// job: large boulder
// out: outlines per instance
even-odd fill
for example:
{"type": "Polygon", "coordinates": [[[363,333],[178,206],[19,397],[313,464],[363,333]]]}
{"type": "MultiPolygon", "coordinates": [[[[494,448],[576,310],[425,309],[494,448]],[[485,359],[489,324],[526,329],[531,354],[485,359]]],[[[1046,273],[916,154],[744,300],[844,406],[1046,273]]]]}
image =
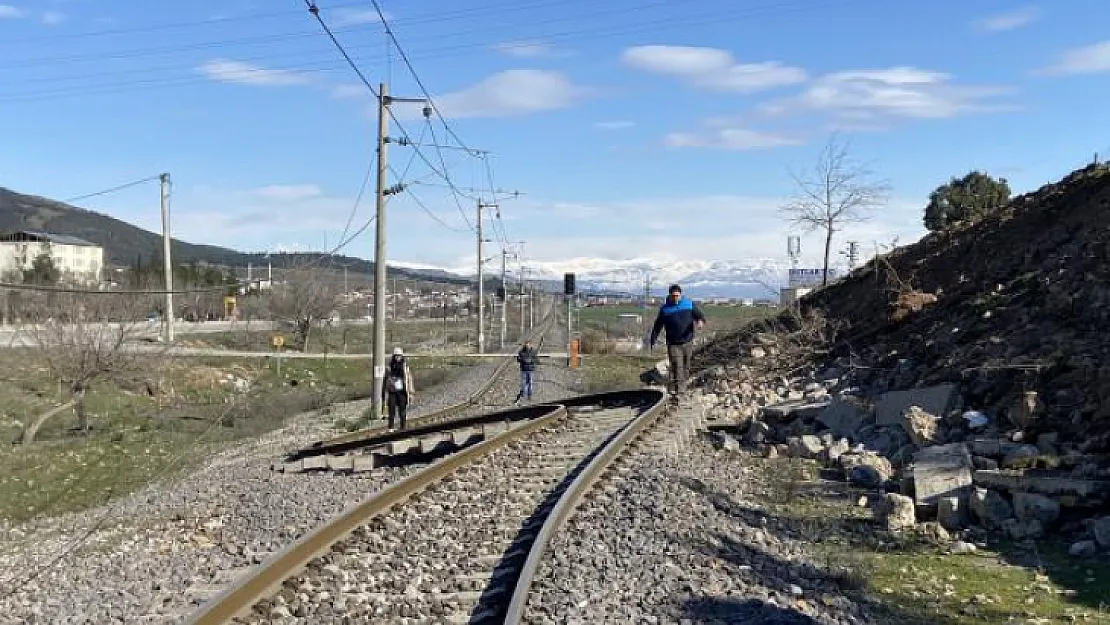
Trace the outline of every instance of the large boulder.
{"type": "Polygon", "coordinates": [[[789,456],[808,459],[818,459],[825,450],[825,446],[823,442],[819,437],[807,434],[797,437],[791,437],[787,441],[789,456]]]}
{"type": "Polygon", "coordinates": [[[911,529],[915,526],[916,519],[914,502],[911,498],[893,493],[887,493],[880,498],[874,510],[874,518],[882,526],[891,531],[899,531],[911,529]]]}
{"type": "Polygon", "coordinates": [[[865,452],[851,452],[840,455],[837,461],[850,481],[858,485],[871,488],[878,488],[893,475],[893,468],[889,460],[876,454],[864,451],[865,452]]]}
{"type": "Polygon", "coordinates": [[[1048,526],[1058,518],[1060,513],[1060,506],[1058,502],[1045,496],[1033,493],[1018,492],[1013,494],[1013,508],[1015,516],[1022,522],[1036,520],[1043,526],[1048,526]]]}
{"type": "Polygon", "coordinates": [[[938,418],[917,406],[911,406],[901,414],[901,425],[915,445],[919,447],[926,447],[941,442],[939,423],[938,418]]]}
{"type": "Polygon", "coordinates": [[[992,528],[1001,528],[1005,522],[1013,517],[1013,510],[1010,504],[1002,495],[995,491],[976,487],[972,491],[970,499],[970,509],[985,527],[992,528]]]}
{"type": "Polygon", "coordinates": [[[1107,516],[1095,519],[1091,522],[1091,530],[1094,535],[1096,540],[1101,547],[1110,548],[1110,516],[1107,516]]]}

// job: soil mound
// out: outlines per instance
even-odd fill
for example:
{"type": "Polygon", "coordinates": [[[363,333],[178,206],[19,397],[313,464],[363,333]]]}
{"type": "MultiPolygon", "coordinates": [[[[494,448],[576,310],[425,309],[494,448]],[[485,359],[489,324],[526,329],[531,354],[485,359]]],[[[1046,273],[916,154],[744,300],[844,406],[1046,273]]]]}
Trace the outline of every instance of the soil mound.
{"type": "Polygon", "coordinates": [[[695,364],[705,367],[756,357],[783,370],[801,366],[834,367],[868,393],[949,382],[959,384],[965,408],[989,412],[1012,421],[1033,390],[1040,402],[1033,430],[1056,431],[1082,441],[1088,452],[1110,452],[1110,166],[1093,164],[1039,190],[1014,199],[1007,207],[979,223],[928,235],[920,241],[874,259],[841,280],[800,300],[799,308],[710,344],[697,353],[695,364]]]}

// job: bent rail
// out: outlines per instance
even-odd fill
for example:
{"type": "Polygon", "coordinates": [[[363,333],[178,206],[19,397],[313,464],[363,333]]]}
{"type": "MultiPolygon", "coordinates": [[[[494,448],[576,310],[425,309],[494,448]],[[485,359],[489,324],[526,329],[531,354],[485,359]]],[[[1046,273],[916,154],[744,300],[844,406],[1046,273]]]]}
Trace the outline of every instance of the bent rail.
{"type": "Polygon", "coordinates": [[[380,491],[369,499],[352,507],[324,526],[319,527],[268,559],[248,576],[205,604],[195,616],[186,622],[192,625],[213,625],[227,622],[251,608],[256,602],[266,597],[285,580],[303,569],[306,564],[375,516],[441,480],[462,467],[507,444],[530,434],[568,415],[564,406],[546,405],[546,414],[526,424],[437,461],[428,467],[380,491]]]}
{"type": "Polygon", "coordinates": [[[628,394],[653,394],[657,396],[653,405],[617,434],[589,463],[571,483],[548,515],[536,536],[519,574],[503,623],[510,625],[522,624],[532,584],[553,537],[570,518],[589,492],[596,481],[601,478],[607,468],[632,444],[666,413],[665,395],[659,390],[624,391],[628,394]]]}
{"type": "MultiPolygon", "coordinates": [[[[506,357],[497,366],[488,378],[469,396],[463,401],[423,415],[409,418],[409,423],[415,427],[423,427],[446,421],[474,406],[479,404],[483,397],[490,392],[498,380],[512,363],[512,359],[506,357]]],[[[360,430],[347,434],[316,442],[298,452],[298,458],[334,452],[328,450],[347,450],[357,448],[368,440],[379,438],[386,429],[383,427],[374,427],[360,430]]],[[[555,306],[541,324],[534,329],[526,338],[531,339],[542,336],[553,327],[555,318],[555,306]]],[[[411,432],[411,427],[404,432],[411,432]]]]}

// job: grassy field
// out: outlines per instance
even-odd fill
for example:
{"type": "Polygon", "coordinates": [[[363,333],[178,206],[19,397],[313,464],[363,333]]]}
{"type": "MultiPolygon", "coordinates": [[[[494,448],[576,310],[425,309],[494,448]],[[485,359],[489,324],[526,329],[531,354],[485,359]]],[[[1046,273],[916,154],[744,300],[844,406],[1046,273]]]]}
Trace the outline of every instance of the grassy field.
{"type": "Polygon", "coordinates": [[[650,368],[660,357],[633,355],[606,354],[604,355],[591,355],[582,359],[580,367],[581,378],[580,387],[582,393],[594,393],[641,388],[639,377],[643,371],[650,368]]]}
{"type": "MultiPolygon", "coordinates": [[[[578,321],[584,346],[590,354],[615,350],[612,341],[640,341],[649,333],[657,313],[657,307],[646,309],[633,305],[590,307],[578,309],[578,321]],[[640,323],[632,319],[620,318],[622,314],[640,315],[640,323]],[[599,343],[611,343],[607,348],[597,349],[599,343]]],[[[707,305],[701,307],[707,319],[707,326],[699,333],[701,340],[711,340],[718,335],[726,334],[747,324],[777,313],[779,309],[759,307],[707,305]]]]}
{"type": "MultiPolygon", "coordinates": [[[[230,442],[248,439],[283,425],[287,419],[301,412],[322,408],[334,402],[366,397],[370,387],[369,362],[314,359],[282,361],[280,376],[272,359],[240,359],[224,358],[142,362],[133,373],[92,387],[86,399],[92,431],[87,436],[74,431],[75,419],[72,410],[64,411],[45,424],[32,445],[12,444],[19,438],[22,426],[38,415],[68,399],[42,367],[34,364],[34,355],[20,350],[0,351],[0,366],[20,376],[0,381],[0,444],[6,447],[0,455],[0,518],[16,522],[42,515],[54,515],[91,506],[131,492],[151,482],[179,474],[230,442]]],[[[412,362],[417,389],[428,389],[453,378],[464,368],[475,364],[474,359],[424,358],[412,362]]]]}
{"type": "MultiPolygon", "coordinates": [[[[386,340],[389,350],[398,345],[408,351],[465,351],[473,348],[476,338],[476,319],[447,320],[439,319],[418,319],[386,323],[386,340]]],[[[286,349],[297,349],[290,329],[270,330],[257,325],[244,324],[242,328],[234,331],[191,335],[182,334],[178,343],[187,346],[249,351],[271,351],[271,338],[276,334],[283,336],[286,349]]],[[[372,326],[365,324],[315,327],[310,334],[308,353],[368,353],[372,345],[372,326]]],[[[514,346],[520,335],[520,313],[511,305],[506,315],[506,341],[514,346]]],[[[500,308],[490,319],[487,334],[488,345],[497,346],[500,338],[500,308]]]]}
{"type": "Polygon", "coordinates": [[[1110,564],[1104,559],[1078,559],[1067,556],[1067,545],[1053,541],[1040,542],[1033,548],[998,541],[975,553],[956,555],[920,536],[895,535],[880,530],[870,521],[869,509],[856,505],[857,498],[868,493],[843,483],[819,480],[815,463],[794,459],[759,460],[765,482],[774,485],[768,505],[780,529],[815,545],[826,572],[841,580],[845,592],[878,599],[889,614],[889,622],[910,625],[979,625],[989,623],[1048,623],[1053,622],[1110,623],[1110,564]]]}

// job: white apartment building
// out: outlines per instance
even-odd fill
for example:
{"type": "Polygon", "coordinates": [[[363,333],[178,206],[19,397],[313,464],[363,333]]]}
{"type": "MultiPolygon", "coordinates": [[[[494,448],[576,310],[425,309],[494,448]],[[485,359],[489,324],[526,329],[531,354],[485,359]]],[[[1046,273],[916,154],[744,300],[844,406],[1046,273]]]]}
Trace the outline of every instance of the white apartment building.
{"type": "Polygon", "coordinates": [[[101,246],[76,237],[29,230],[0,234],[0,275],[5,277],[12,272],[30,269],[36,257],[48,250],[56,266],[62,273],[63,280],[86,284],[98,284],[101,280],[101,273],[104,266],[104,252],[101,246]]]}

